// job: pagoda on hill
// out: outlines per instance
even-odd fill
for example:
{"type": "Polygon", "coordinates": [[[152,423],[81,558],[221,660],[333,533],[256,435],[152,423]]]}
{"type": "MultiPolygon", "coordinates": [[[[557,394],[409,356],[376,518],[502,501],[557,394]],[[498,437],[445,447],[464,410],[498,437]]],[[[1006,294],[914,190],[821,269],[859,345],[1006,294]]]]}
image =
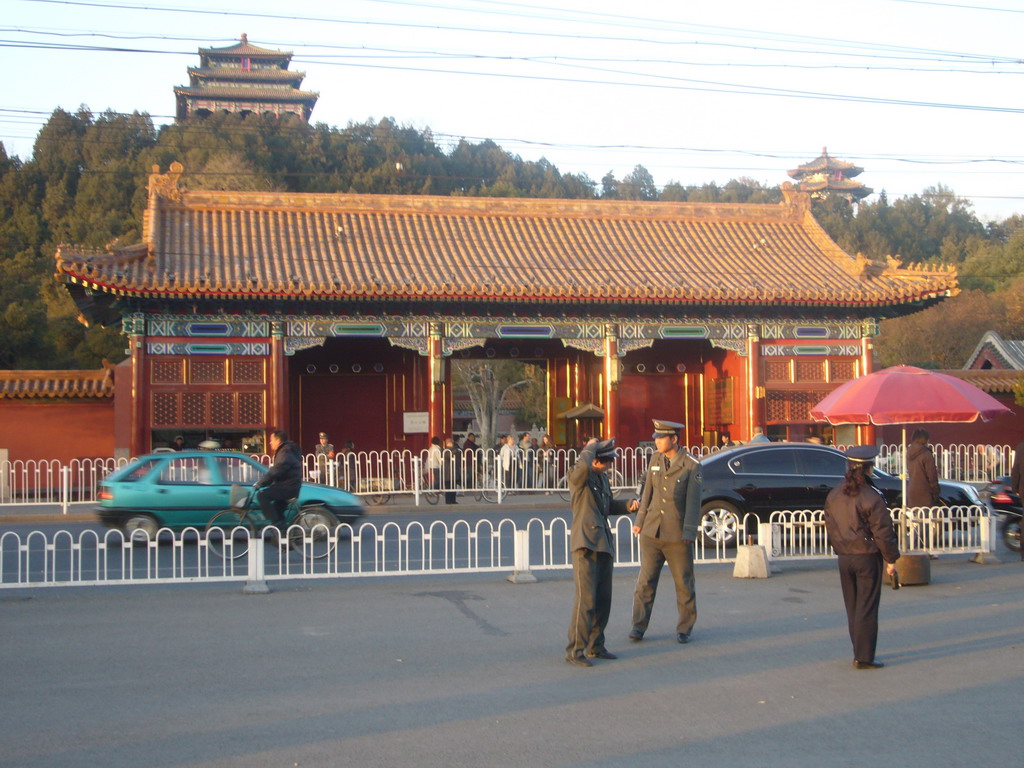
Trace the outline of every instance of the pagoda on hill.
{"type": "Polygon", "coordinates": [[[842,197],[852,204],[871,194],[873,190],[854,180],[864,170],[851,163],[843,162],[828,155],[827,148],[823,148],[822,153],[819,157],[788,172],[789,176],[796,180],[798,189],[810,195],[812,199],[822,200],[832,196],[842,197]]]}
{"type": "Polygon", "coordinates": [[[177,104],[176,117],[179,121],[192,116],[203,116],[218,112],[249,114],[295,114],[308,121],[319,94],[315,92],[299,90],[306,73],[287,70],[293,53],[257,47],[249,43],[246,34],[242,34],[239,43],[221,48],[199,48],[200,67],[188,69],[190,85],[174,87],[177,104]]]}

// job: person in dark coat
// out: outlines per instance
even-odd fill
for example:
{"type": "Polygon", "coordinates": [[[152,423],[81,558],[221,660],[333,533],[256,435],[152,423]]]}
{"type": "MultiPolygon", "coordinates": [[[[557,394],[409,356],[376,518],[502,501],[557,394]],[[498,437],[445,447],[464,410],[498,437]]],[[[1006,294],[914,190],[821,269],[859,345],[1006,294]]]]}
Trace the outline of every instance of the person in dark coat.
{"type": "Polygon", "coordinates": [[[925,429],[917,429],[913,434],[911,443],[908,448],[906,462],[908,477],[906,507],[934,507],[940,504],[938,476],[935,458],[929,444],[930,435],[925,429]]]}
{"type": "Polygon", "coordinates": [[[873,446],[856,446],[847,450],[848,466],[843,482],[829,493],[824,506],[825,524],[831,546],[838,556],[840,579],[854,654],[854,669],[875,669],[883,667],[883,663],[875,660],[878,626],[878,612],[881,593],[883,560],[886,573],[891,577],[896,573],[895,564],[900,555],[895,531],[883,497],[869,482],[878,450],[873,446]]]}
{"type": "Polygon", "coordinates": [[[284,512],[289,500],[297,497],[302,484],[302,461],[300,451],[296,444],[288,440],[287,434],[281,430],[275,430],[270,437],[269,444],[274,457],[272,466],[254,486],[260,489],[258,499],[263,515],[267,521],[279,528],[285,528],[284,512]]]}
{"type": "Polygon", "coordinates": [[[443,485],[446,490],[444,494],[445,504],[457,504],[457,493],[456,489],[461,483],[461,473],[460,448],[453,437],[445,437],[442,454],[443,464],[443,485]]]}
{"type": "MultiPolygon", "coordinates": [[[[1014,454],[1014,459],[1011,471],[1011,483],[1013,490],[1024,499],[1024,442],[1021,442],[1016,448],[1014,454]]],[[[1020,551],[1021,560],[1024,560],[1024,546],[1020,551]]]]}
{"type": "Polygon", "coordinates": [[[640,501],[630,505],[639,512],[632,530],[638,536],[641,562],[636,584],[632,610],[632,628],[628,637],[635,642],[642,640],[650,621],[661,572],[667,561],[675,584],[678,615],[676,638],[679,643],[688,643],[696,618],[694,567],[694,545],[700,518],[702,483],[699,464],[678,446],[678,434],[683,425],[675,422],[654,419],[656,452],[652,456],[643,482],[640,501]]]}
{"type": "Polygon", "coordinates": [[[568,476],[568,486],[571,492],[572,523],[570,536],[575,590],[572,618],[569,625],[566,661],[578,667],[592,667],[591,658],[614,659],[618,657],[606,649],[604,631],[610,616],[614,546],[609,516],[627,513],[626,502],[613,499],[607,472],[612,466],[617,455],[614,438],[601,442],[590,438],[568,476]]]}

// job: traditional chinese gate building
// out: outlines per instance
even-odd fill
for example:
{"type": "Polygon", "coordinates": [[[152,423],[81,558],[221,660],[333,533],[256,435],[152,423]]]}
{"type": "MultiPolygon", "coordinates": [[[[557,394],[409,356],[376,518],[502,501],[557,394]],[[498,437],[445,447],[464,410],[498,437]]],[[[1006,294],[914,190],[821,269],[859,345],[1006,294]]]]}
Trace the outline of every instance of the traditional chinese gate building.
{"type": "Polygon", "coordinates": [[[258,449],[269,429],[284,427],[309,449],[321,428],[337,443],[352,438],[360,450],[424,448],[430,436],[452,432],[451,360],[469,358],[545,360],[548,373],[548,425],[556,440],[568,434],[559,415],[590,403],[602,414],[601,431],[633,445],[650,438],[650,417],[685,420],[688,444],[716,443],[722,433],[745,440],[757,424],[778,438],[801,439],[811,427],[808,409],[839,383],[872,370],[871,342],[881,318],[915,311],[958,291],[955,271],[877,262],[843,252],[811,217],[809,199],[788,187],[781,205],[693,204],[576,200],[262,193],[188,192],[179,187],[180,164],[151,176],[142,243],[102,254],[64,246],[57,252],[57,275],[92,322],[121,322],[129,343],[131,397],[117,404],[122,447],[137,455],[182,432],[235,437],[258,449]],[[425,419],[427,433],[409,426],[425,419]]]}

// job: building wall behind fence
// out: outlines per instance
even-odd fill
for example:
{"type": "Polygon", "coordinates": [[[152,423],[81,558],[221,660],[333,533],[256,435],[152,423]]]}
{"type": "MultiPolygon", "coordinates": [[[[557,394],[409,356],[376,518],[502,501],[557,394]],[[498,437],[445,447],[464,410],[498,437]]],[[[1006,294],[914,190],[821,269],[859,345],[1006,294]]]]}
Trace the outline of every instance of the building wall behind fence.
{"type": "Polygon", "coordinates": [[[0,400],[0,449],[8,450],[8,459],[12,461],[53,461],[67,462],[77,458],[108,457],[114,455],[114,398],[102,400],[82,401],[22,400],[6,399],[0,400]]]}

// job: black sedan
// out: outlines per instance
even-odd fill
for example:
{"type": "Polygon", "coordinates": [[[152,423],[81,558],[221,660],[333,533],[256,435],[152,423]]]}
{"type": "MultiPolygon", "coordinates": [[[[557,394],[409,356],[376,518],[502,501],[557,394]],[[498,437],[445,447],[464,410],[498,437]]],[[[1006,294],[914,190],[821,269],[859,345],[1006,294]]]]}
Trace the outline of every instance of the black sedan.
{"type": "MultiPolygon", "coordinates": [[[[774,511],[821,510],[829,492],[842,481],[848,464],[845,455],[834,448],[807,443],[759,443],[736,447],[708,456],[701,461],[703,480],[701,533],[707,543],[721,542],[731,545],[736,543],[737,525],[730,515],[736,515],[741,522],[749,512],[765,523],[774,511]]],[[[986,506],[976,488],[966,483],[942,480],[940,484],[940,499],[945,506],[986,506]]],[[[901,479],[875,468],[873,484],[884,495],[890,508],[901,506],[902,484],[901,479]]]]}

